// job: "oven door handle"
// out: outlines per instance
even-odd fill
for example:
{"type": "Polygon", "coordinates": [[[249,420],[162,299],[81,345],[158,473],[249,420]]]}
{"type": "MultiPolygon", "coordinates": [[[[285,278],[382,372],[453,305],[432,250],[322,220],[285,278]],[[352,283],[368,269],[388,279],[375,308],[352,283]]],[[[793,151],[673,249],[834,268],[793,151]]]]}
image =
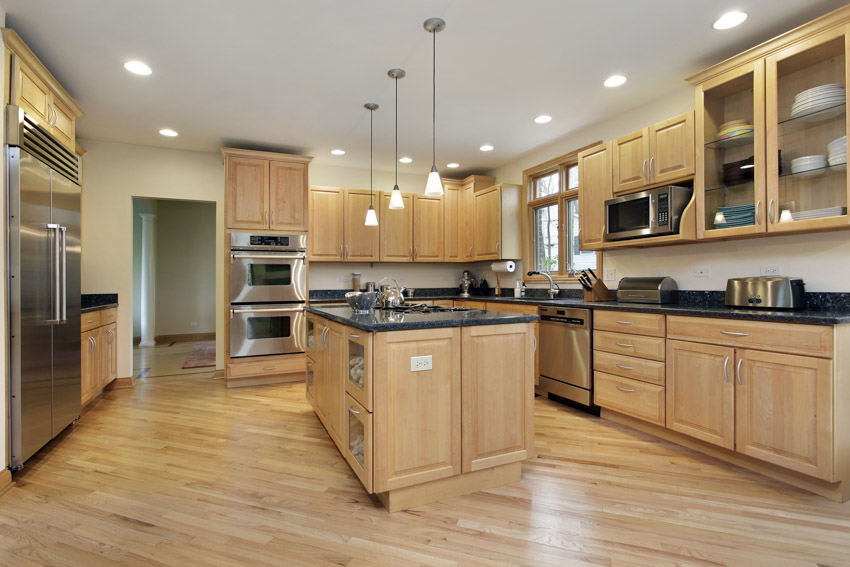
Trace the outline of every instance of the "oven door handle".
{"type": "Polygon", "coordinates": [[[232,319],[235,314],[254,313],[271,313],[294,312],[303,312],[307,309],[304,307],[299,307],[295,308],[269,308],[247,309],[230,309],[230,318],[232,319]]]}
{"type": "Polygon", "coordinates": [[[235,259],[267,259],[272,260],[297,259],[306,260],[306,254],[302,253],[288,253],[282,252],[280,253],[271,254],[243,253],[230,253],[231,265],[235,259]]]}

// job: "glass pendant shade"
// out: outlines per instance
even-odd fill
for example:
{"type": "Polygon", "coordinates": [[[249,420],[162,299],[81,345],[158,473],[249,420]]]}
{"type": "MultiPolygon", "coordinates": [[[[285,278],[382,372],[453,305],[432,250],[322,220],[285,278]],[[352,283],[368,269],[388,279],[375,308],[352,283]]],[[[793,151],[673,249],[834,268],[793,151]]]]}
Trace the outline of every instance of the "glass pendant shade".
{"type": "Polygon", "coordinates": [[[441,179],[435,166],[433,166],[428,176],[424,194],[427,196],[442,196],[444,193],[441,179]]]}
{"type": "Polygon", "coordinates": [[[365,226],[378,226],[378,220],[376,212],[371,204],[367,212],[365,222],[365,226]]]}
{"type": "Polygon", "coordinates": [[[404,209],[404,204],[400,190],[398,186],[399,185],[395,185],[391,193],[391,196],[388,208],[393,210],[404,209]]]}

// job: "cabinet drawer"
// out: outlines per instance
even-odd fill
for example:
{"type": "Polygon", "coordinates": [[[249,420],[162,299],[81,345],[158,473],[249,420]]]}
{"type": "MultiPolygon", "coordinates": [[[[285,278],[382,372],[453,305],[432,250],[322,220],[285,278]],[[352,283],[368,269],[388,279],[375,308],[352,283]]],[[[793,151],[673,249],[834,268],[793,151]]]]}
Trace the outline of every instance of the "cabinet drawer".
{"type": "Polygon", "coordinates": [[[100,326],[105,325],[116,322],[117,318],[117,308],[111,308],[100,311],[100,326]]]}
{"type": "Polygon", "coordinates": [[[535,305],[528,305],[516,304],[501,302],[486,302],[486,309],[490,311],[497,311],[522,314],[527,315],[538,315],[538,307],[535,305]]]}
{"type": "Polygon", "coordinates": [[[345,399],[346,407],[345,443],[343,450],[344,457],[368,493],[373,493],[372,454],[372,436],[373,416],[350,395],[346,395],[345,399]]]}
{"type": "Polygon", "coordinates": [[[604,331],[594,331],[594,349],[602,351],[661,361],[665,361],[665,338],[651,337],[604,331]]]}
{"type": "Polygon", "coordinates": [[[664,337],[666,333],[665,315],[659,314],[618,311],[605,311],[597,310],[594,314],[594,329],[608,331],[660,337],[664,337]]]}
{"type": "Polygon", "coordinates": [[[833,357],[833,327],[828,326],[710,318],[671,316],[669,320],[668,337],[677,339],[796,354],[805,354],[820,357],[829,358],[833,357]]]}
{"type": "Polygon", "coordinates": [[[85,332],[98,327],[101,326],[101,311],[91,311],[93,312],[81,313],[81,332],[85,332]]]}
{"type": "Polygon", "coordinates": [[[601,372],[595,372],[594,400],[596,404],[603,408],[613,410],[640,419],[663,426],[665,421],[664,387],[616,376],[601,372]]]}
{"type": "Polygon", "coordinates": [[[620,355],[597,350],[594,354],[594,370],[630,378],[659,385],[665,385],[665,362],[648,360],[636,357],[620,355]]]}
{"type": "Polygon", "coordinates": [[[465,307],[470,309],[487,310],[487,304],[482,301],[473,301],[465,300],[458,306],[465,307]]]}
{"type": "Polygon", "coordinates": [[[241,363],[231,363],[226,366],[228,370],[227,375],[232,378],[241,378],[255,376],[261,376],[282,374],[301,373],[305,372],[305,359],[300,357],[285,360],[265,361],[257,361],[241,363]]]}

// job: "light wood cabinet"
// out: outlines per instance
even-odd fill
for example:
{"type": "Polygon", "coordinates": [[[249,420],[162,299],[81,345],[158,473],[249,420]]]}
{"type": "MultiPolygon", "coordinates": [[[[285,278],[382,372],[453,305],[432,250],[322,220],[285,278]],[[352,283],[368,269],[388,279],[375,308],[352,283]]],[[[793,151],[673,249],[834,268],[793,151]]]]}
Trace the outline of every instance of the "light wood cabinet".
{"type": "MultiPolygon", "coordinates": [[[[485,309],[489,311],[498,311],[531,315],[538,315],[539,310],[536,305],[527,305],[498,302],[487,302],[485,309]]],[[[539,320],[533,323],[534,332],[533,339],[533,352],[534,366],[533,373],[535,386],[539,384],[539,351],[538,347],[539,343],[539,320]]]]}
{"type": "Polygon", "coordinates": [[[450,262],[473,262],[474,230],[473,223],[469,221],[473,211],[473,196],[475,191],[490,187],[495,183],[495,177],[473,175],[461,180],[444,179],[444,199],[445,261],[450,262]]]}
{"type": "Polygon", "coordinates": [[[225,218],[227,229],[275,230],[299,233],[308,231],[308,165],[312,157],[228,148],[222,148],[222,154],[225,160],[226,179],[225,188],[225,218]]]}
{"type": "Polygon", "coordinates": [[[81,402],[85,404],[100,390],[102,357],[97,349],[99,336],[99,329],[81,333],[81,402]]]}
{"type": "Polygon", "coordinates": [[[344,457],[368,493],[373,493],[373,414],[368,411],[351,396],[346,394],[345,403],[347,423],[345,428],[346,436],[343,452],[344,457]]]}
{"type": "Polygon", "coordinates": [[[665,387],[602,372],[596,371],[594,375],[594,402],[602,408],[613,410],[632,417],[658,425],[663,425],[665,421],[665,387]]]}
{"type": "Polygon", "coordinates": [[[343,337],[344,327],[335,323],[327,322],[326,327],[325,339],[327,346],[327,354],[325,370],[325,383],[326,389],[322,397],[323,413],[325,417],[325,425],[331,437],[338,446],[342,446],[345,437],[344,432],[346,413],[344,405],[345,395],[345,385],[348,374],[348,360],[345,347],[346,343],[343,337]]]}
{"type": "Polygon", "coordinates": [[[21,107],[27,115],[32,118],[72,152],[76,150],[75,128],[77,119],[84,113],[54,77],[14,31],[9,29],[3,29],[3,36],[8,55],[6,59],[8,67],[6,81],[9,88],[6,102],[21,107]]]}
{"type": "Polygon", "coordinates": [[[613,145],[613,190],[615,194],[629,192],[654,185],[663,184],[694,176],[694,112],[688,112],[614,140],[613,145]]]}
{"type": "Polygon", "coordinates": [[[81,314],[81,403],[84,405],[99,394],[103,389],[117,378],[117,308],[110,308],[81,314]]]}
{"type": "Polygon", "coordinates": [[[409,194],[402,194],[404,209],[389,209],[390,193],[386,192],[381,194],[381,209],[380,216],[381,220],[380,235],[380,262],[413,262],[414,223],[413,218],[413,196],[409,194]]]}
{"type": "Polygon", "coordinates": [[[99,387],[102,388],[112,381],[117,378],[117,343],[116,339],[117,325],[114,323],[100,327],[99,338],[99,344],[101,352],[101,370],[99,387]]]}
{"type": "Polygon", "coordinates": [[[343,332],[343,339],[347,345],[345,361],[346,374],[345,389],[348,395],[352,397],[370,413],[373,409],[373,340],[372,333],[360,331],[352,328],[344,327],[343,332]]]}
{"type": "Polygon", "coordinates": [[[606,219],[605,214],[605,201],[613,197],[612,188],[612,171],[611,148],[612,142],[608,142],[580,152],[578,157],[579,175],[579,206],[580,224],[579,241],[581,250],[592,250],[601,248],[603,244],[606,219]]]}
{"type": "Polygon", "coordinates": [[[342,189],[331,187],[310,187],[310,218],[309,259],[313,261],[344,261],[344,225],[345,213],[344,194],[342,189]]]}
{"type": "Polygon", "coordinates": [[[377,215],[380,208],[380,194],[370,194],[369,190],[347,189],[344,192],[344,257],[345,261],[364,262],[379,262],[380,256],[379,246],[380,242],[380,216],[379,220],[379,226],[368,226],[364,224],[367,212],[372,203],[377,215]]]}
{"type": "Polygon", "coordinates": [[[432,197],[416,194],[413,200],[413,206],[414,220],[413,225],[414,231],[413,236],[414,262],[443,262],[444,256],[443,197],[432,197]]]}
{"type": "Polygon", "coordinates": [[[474,192],[472,216],[473,226],[473,257],[474,261],[509,259],[518,259],[521,255],[521,244],[519,202],[519,185],[499,184],[474,192]]]}

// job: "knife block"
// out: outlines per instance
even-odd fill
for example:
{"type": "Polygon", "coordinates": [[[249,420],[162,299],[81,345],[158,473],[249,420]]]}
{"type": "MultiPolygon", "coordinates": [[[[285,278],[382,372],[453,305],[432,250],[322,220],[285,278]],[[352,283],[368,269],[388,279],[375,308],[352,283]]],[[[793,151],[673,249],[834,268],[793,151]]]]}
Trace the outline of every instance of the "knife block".
{"type": "Polygon", "coordinates": [[[584,301],[588,302],[605,301],[613,301],[615,298],[611,292],[603,282],[598,278],[594,283],[591,291],[584,290],[584,301]]]}

